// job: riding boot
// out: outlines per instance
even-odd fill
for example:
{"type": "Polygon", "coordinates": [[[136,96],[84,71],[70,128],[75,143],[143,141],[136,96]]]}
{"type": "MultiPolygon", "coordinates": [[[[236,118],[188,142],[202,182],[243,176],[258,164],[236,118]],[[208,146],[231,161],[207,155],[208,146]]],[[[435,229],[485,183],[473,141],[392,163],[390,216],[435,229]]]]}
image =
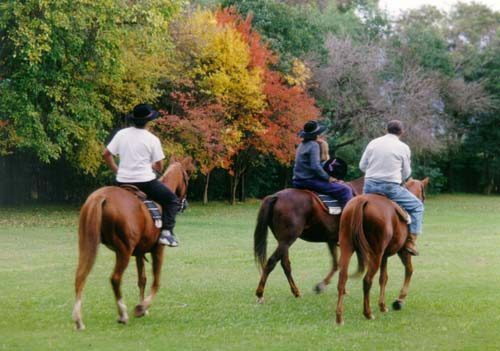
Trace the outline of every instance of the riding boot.
{"type": "Polygon", "coordinates": [[[406,241],[405,246],[405,250],[409,252],[410,254],[414,256],[418,256],[419,254],[416,244],[417,236],[416,234],[409,234],[406,241]]]}

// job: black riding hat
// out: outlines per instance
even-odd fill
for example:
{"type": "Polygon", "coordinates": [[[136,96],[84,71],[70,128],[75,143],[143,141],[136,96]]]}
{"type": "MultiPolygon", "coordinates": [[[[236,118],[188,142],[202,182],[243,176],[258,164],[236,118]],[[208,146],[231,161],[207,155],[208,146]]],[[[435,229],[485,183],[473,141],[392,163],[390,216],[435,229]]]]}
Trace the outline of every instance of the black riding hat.
{"type": "Polygon", "coordinates": [[[326,126],[320,123],[315,120],[311,120],[311,121],[306,122],[303,128],[298,134],[299,137],[304,138],[309,138],[317,136],[323,133],[327,128],[326,126]]]}
{"type": "Polygon", "coordinates": [[[133,110],[133,113],[127,116],[128,119],[137,124],[145,124],[145,123],[153,120],[159,117],[159,112],[153,109],[151,105],[142,103],[135,106],[133,110]]]}

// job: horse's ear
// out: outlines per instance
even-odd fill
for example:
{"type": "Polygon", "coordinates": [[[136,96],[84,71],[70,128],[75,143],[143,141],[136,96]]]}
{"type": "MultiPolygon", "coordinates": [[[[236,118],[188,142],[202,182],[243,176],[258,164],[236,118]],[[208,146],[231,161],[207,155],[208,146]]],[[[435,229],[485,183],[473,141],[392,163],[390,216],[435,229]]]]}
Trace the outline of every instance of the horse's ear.
{"type": "Polygon", "coordinates": [[[178,162],[178,158],[174,155],[171,155],[169,160],[169,164],[174,164],[172,163],[178,162]]]}
{"type": "Polygon", "coordinates": [[[180,161],[183,167],[186,171],[191,172],[191,173],[195,171],[195,166],[193,160],[194,159],[190,156],[187,156],[180,161]]]}
{"type": "Polygon", "coordinates": [[[429,183],[429,177],[426,177],[421,181],[425,189],[428,185],[429,183]]]}

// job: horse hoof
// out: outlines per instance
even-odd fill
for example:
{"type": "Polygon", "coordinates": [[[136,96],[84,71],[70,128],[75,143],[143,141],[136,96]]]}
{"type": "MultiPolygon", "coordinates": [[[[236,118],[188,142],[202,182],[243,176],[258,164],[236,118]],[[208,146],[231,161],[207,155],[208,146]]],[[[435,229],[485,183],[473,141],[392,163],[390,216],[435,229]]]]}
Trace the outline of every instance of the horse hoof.
{"type": "Polygon", "coordinates": [[[385,305],[384,306],[380,306],[380,311],[383,313],[387,313],[389,310],[385,305]]]}
{"type": "Polygon", "coordinates": [[[374,320],[375,318],[373,314],[368,314],[370,315],[365,315],[366,319],[370,320],[374,320]]]}
{"type": "Polygon", "coordinates": [[[260,304],[264,304],[265,300],[264,301],[264,297],[260,297],[257,299],[257,303],[260,304]]]}
{"type": "Polygon", "coordinates": [[[85,324],[84,326],[83,322],[79,321],[80,322],[75,322],[75,328],[77,331],[81,331],[85,330],[85,324]]]}
{"type": "Polygon", "coordinates": [[[123,318],[121,317],[116,321],[120,324],[126,325],[128,322],[128,318],[123,318]]]}
{"type": "Polygon", "coordinates": [[[344,321],[342,317],[337,316],[336,320],[336,324],[339,326],[343,326],[344,325],[344,321]]]}
{"type": "Polygon", "coordinates": [[[401,300],[395,300],[392,305],[393,309],[397,311],[401,310],[403,306],[404,302],[401,300]]]}
{"type": "Polygon", "coordinates": [[[141,305],[137,305],[134,310],[134,314],[137,318],[145,316],[148,314],[148,310],[143,306],[141,305]]]}
{"type": "Polygon", "coordinates": [[[319,283],[315,286],[314,291],[317,293],[315,294],[320,294],[324,292],[326,289],[326,285],[322,282],[320,283],[319,283]]]}

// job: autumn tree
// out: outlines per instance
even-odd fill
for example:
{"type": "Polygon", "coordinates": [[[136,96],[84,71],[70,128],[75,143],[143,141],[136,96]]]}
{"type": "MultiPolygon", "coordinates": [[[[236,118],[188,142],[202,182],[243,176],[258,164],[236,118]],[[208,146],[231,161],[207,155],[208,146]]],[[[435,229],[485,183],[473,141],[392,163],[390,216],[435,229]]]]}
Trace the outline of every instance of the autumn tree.
{"type": "Polygon", "coordinates": [[[250,48],[233,25],[217,21],[216,15],[210,11],[197,10],[179,21],[173,27],[173,32],[177,42],[177,60],[182,63],[183,76],[172,83],[168,97],[164,102],[166,114],[164,121],[159,122],[160,131],[166,140],[172,137],[172,131],[167,128],[169,122],[182,127],[185,131],[179,134],[180,138],[174,138],[185,152],[190,152],[200,163],[200,169],[206,178],[204,199],[207,201],[208,184],[211,170],[218,167],[230,170],[233,156],[243,148],[244,135],[254,132],[263,128],[257,117],[265,107],[264,95],[262,91],[262,71],[251,63],[250,48]]]}
{"type": "MultiPolygon", "coordinates": [[[[260,34],[252,29],[252,17],[248,16],[244,19],[238,15],[235,8],[227,8],[218,12],[219,23],[232,23],[241,35],[249,47],[251,59],[250,65],[260,70],[263,74],[264,85],[263,90],[265,97],[266,107],[258,117],[262,128],[252,131],[246,131],[241,150],[234,158],[232,169],[233,176],[231,202],[235,203],[237,188],[244,179],[257,154],[271,155],[280,164],[289,165],[294,161],[295,147],[299,141],[297,134],[307,120],[319,118],[319,111],[315,105],[315,100],[310,97],[304,89],[306,79],[309,73],[304,64],[296,60],[295,65],[297,70],[292,69],[289,75],[284,77],[272,69],[273,64],[277,62],[278,56],[272,52],[262,40],[260,34]],[[293,82],[297,85],[289,85],[293,82]]],[[[244,194],[244,183],[241,187],[244,194]]]]}
{"type": "Polygon", "coordinates": [[[182,62],[184,75],[170,85],[168,98],[162,100],[166,112],[163,120],[158,123],[158,128],[169,146],[179,152],[190,152],[200,161],[201,171],[206,177],[204,201],[206,201],[210,172],[215,168],[225,168],[231,176],[231,203],[236,202],[236,192],[257,155],[269,155],[281,163],[289,165],[293,159],[294,149],[298,140],[296,133],[308,119],[318,117],[318,110],[304,89],[308,71],[304,64],[297,61],[290,73],[285,77],[271,69],[278,57],[263,43],[259,34],[252,29],[252,17],[241,18],[234,9],[224,9],[213,13],[207,10],[197,10],[174,24],[172,29],[177,43],[178,62],[182,62]]]}

